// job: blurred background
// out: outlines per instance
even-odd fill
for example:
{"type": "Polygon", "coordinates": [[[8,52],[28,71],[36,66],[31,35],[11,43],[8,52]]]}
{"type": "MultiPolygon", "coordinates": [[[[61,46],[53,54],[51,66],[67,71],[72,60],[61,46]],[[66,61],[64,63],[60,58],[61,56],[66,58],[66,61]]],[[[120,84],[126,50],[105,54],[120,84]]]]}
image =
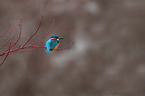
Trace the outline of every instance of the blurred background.
{"type": "MultiPolygon", "coordinates": [[[[64,37],[65,39],[61,41],[59,48],[63,48],[69,46],[75,40],[75,44],[70,48],[62,51],[54,51],[47,54],[45,49],[41,48],[33,52],[27,53],[20,53],[10,54],[6,61],[0,69],[0,95],[3,96],[145,96],[145,24],[145,0],[0,0],[0,35],[6,30],[9,24],[13,24],[12,25],[8,33],[2,38],[0,38],[0,44],[8,39],[12,32],[15,22],[15,16],[18,20],[17,27],[15,34],[11,40],[13,42],[15,41],[19,31],[20,18],[24,19],[23,20],[23,24],[21,40],[18,42],[17,46],[21,45],[35,32],[38,27],[42,15],[44,16],[41,27],[39,31],[31,41],[32,42],[47,32],[49,29],[53,19],[55,19],[55,23],[51,31],[47,36],[37,43],[38,45],[46,42],[53,33],[61,37],[64,37]]],[[[0,51],[1,53],[10,45],[6,44],[0,51]]],[[[4,57],[0,57],[1,62],[4,57]]]]}

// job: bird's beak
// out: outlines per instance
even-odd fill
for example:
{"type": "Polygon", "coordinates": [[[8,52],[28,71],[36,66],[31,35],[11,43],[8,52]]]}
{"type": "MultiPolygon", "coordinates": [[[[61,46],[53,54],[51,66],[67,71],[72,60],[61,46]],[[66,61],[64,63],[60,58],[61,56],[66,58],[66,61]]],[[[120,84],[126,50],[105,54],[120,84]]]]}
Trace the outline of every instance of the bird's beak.
{"type": "Polygon", "coordinates": [[[63,37],[59,37],[59,39],[65,39],[63,37]]]}

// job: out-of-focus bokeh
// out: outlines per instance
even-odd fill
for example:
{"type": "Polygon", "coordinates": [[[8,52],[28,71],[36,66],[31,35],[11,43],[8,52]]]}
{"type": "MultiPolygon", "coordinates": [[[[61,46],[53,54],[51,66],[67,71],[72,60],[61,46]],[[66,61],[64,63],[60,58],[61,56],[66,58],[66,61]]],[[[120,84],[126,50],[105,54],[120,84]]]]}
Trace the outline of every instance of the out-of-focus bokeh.
{"type": "MultiPolygon", "coordinates": [[[[66,38],[61,41],[59,48],[63,48],[69,46],[75,40],[75,44],[70,48],[62,51],[56,51],[46,54],[46,50],[42,48],[33,52],[27,53],[16,53],[10,54],[6,61],[0,69],[0,96],[145,96],[145,0],[1,0],[0,5],[0,35],[6,30],[9,24],[13,24],[12,25],[8,33],[2,38],[0,38],[0,44],[8,39],[13,30],[15,19],[16,17],[18,19],[17,28],[15,33],[11,41],[13,42],[15,41],[19,31],[20,18],[24,19],[23,20],[22,34],[21,39],[17,46],[21,45],[35,32],[38,27],[42,15],[44,16],[41,27],[39,31],[31,41],[32,42],[44,34],[48,31],[53,19],[55,19],[55,23],[51,31],[45,38],[41,40],[38,44],[45,43],[53,33],[59,36],[66,38]]],[[[1,52],[5,50],[10,45],[6,44],[0,51],[1,52]]],[[[2,57],[0,57],[0,58],[2,62],[2,57]]]]}

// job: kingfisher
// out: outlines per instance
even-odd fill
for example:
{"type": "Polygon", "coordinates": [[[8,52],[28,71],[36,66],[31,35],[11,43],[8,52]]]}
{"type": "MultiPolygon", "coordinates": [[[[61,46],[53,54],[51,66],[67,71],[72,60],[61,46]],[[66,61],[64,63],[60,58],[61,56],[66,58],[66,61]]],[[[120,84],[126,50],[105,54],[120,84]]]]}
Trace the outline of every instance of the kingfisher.
{"type": "Polygon", "coordinates": [[[60,43],[59,40],[64,38],[60,37],[56,36],[58,35],[51,35],[50,39],[46,42],[46,51],[47,49],[46,53],[49,53],[49,51],[53,51],[57,49],[60,43]]]}

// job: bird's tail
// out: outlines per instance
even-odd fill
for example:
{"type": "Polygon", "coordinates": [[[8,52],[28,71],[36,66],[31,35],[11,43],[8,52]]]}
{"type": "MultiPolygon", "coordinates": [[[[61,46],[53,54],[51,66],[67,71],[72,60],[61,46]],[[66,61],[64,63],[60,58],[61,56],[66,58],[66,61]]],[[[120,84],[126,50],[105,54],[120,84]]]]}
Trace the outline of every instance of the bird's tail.
{"type": "Polygon", "coordinates": [[[48,48],[46,53],[49,53],[50,50],[48,48]]]}

